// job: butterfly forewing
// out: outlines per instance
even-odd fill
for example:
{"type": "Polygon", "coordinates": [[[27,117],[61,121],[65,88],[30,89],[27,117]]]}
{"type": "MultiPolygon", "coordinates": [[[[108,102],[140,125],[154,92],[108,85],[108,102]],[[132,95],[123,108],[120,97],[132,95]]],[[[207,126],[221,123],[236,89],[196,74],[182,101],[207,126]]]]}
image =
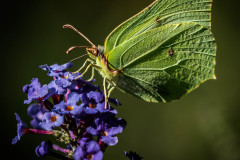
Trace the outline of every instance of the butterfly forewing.
{"type": "Polygon", "coordinates": [[[119,45],[124,42],[130,40],[130,39],[148,31],[152,29],[160,27],[169,24],[174,24],[186,22],[194,22],[198,23],[207,28],[210,28],[211,23],[210,20],[210,14],[211,10],[212,0],[156,0],[155,2],[139,13],[131,18],[120,25],[113,31],[109,35],[106,39],[104,44],[105,48],[105,52],[104,53],[106,57],[111,50],[119,45]]]}

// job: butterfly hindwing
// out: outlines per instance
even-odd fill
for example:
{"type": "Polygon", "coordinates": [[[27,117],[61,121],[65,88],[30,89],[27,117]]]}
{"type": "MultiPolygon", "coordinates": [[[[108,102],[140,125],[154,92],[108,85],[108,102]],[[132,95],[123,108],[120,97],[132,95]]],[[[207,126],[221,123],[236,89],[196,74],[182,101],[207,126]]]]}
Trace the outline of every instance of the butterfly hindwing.
{"type": "Polygon", "coordinates": [[[122,71],[122,74],[115,80],[117,87],[131,94],[139,97],[145,100],[155,102],[161,102],[159,101],[167,102],[179,98],[186,93],[197,87],[199,84],[208,79],[212,79],[215,77],[214,70],[214,66],[216,47],[215,39],[209,29],[196,23],[178,23],[180,24],[165,25],[148,31],[120,44],[109,53],[108,61],[111,66],[122,71]]]}

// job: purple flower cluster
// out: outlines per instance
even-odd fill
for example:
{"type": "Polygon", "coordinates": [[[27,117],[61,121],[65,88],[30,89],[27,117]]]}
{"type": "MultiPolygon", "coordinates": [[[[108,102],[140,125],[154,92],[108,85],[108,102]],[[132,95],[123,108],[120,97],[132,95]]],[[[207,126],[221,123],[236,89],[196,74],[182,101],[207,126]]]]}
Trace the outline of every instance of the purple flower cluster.
{"type": "MultiPolygon", "coordinates": [[[[28,94],[28,99],[23,102],[26,104],[35,103],[30,105],[28,109],[28,114],[32,119],[31,124],[33,128],[28,128],[26,124],[21,120],[18,114],[15,115],[18,122],[18,134],[12,141],[13,144],[17,143],[24,134],[43,134],[56,136],[59,141],[65,143],[66,147],[62,148],[48,141],[44,142],[36,148],[36,154],[40,157],[44,157],[47,155],[51,155],[61,159],[89,160],[102,160],[105,149],[109,146],[112,146],[118,144],[118,139],[116,135],[122,132],[126,125],[126,121],[120,118],[116,118],[117,111],[108,103],[106,109],[104,95],[98,86],[94,85],[89,82],[79,78],[80,73],[73,73],[65,70],[72,67],[72,62],[61,65],[56,64],[51,66],[45,65],[39,67],[48,72],[48,76],[52,77],[53,79],[49,84],[41,85],[37,77],[31,80],[31,84],[28,84],[23,87],[23,91],[28,94]]],[[[109,98],[109,102],[117,106],[121,104],[115,99],[109,98]]]]}

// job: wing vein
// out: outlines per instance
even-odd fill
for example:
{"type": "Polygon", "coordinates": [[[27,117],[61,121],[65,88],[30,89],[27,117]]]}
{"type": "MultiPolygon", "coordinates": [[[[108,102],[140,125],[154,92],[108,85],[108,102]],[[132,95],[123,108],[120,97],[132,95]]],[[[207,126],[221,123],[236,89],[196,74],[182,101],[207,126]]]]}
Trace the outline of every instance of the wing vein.
{"type": "Polygon", "coordinates": [[[133,44],[122,53],[120,57],[120,67],[122,67],[122,62],[123,64],[122,59],[123,55],[130,49],[134,46],[136,45],[143,40],[147,38],[148,37],[145,37],[141,39],[140,40],[133,44]]]}

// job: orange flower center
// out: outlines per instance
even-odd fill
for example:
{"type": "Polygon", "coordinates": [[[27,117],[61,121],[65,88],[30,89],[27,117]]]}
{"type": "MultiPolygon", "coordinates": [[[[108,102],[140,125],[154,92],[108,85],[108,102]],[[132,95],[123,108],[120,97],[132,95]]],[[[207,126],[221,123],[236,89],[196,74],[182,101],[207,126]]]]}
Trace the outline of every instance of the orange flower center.
{"type": "Polygon", "coordinates": [[[103,136],[107,136],[109,134],[106,132],[101,132],[100,134],[103,136]]]}
{"type": "Polygon", "coordinates": [[[57,119],[57,117],[53,115],[50,120],[53,122],[55,122],[57,119]]]}
{"type": "Polygon", "coordinates": [[[66,111],[72,111],[73,109],[73,107],[71,106],[67,106],[66,109],[66,111]]]}
{"type": "Polygon", "coordinates": [[[96,108],[96,104],[90,103],[89,107],[92,108],[96,108]]]}
{"type": "Polygon", "coordinates": [[[92,154],[88,154],[86,158],[90,160],[92,160],[94,156],[92,154]]]}

